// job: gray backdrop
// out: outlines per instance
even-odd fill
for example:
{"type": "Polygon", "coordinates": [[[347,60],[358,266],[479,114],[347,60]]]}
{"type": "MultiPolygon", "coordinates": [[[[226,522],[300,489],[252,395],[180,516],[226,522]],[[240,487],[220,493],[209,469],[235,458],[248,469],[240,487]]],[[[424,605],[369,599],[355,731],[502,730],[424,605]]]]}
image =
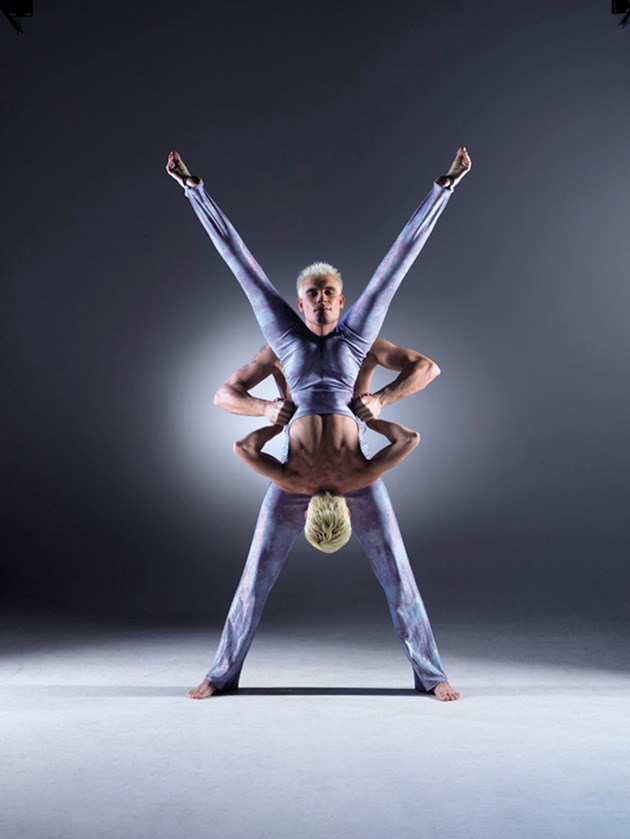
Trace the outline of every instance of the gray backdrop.
{"type": "MultiPolygon", "coordinates": [[[[395,299],[382,335],[435,357],[444,373],[429,389],[385,413],[422,431],[423,445],[386,479],[422,589],[433,615],[535,616],[583,614],[586,620],[623,614],[628,583],[628,333],[629,32],[619,32],[607,2],[499,2],[191,2],[185,8],[166,2],[37,4],[21,39],[0,19],[3,217],[1,247],[4,301],[5,534],[8,545],[2,570],[5,597],[22,605],[89,613],[108,618],[221,621],[243,564],[265,483],[232,456],[231,441],[257,422],[224,414],[211,406],[214,389],[263,343],[248,304],[163,165],[174,147],[204,180],[280,290],[293,299],[295,274],[308,262],[322,258],[340,267],[352,300],[430,185],[463,142],[473,155],[473,172],[457,191],[428,245],[395,299]]],[[[357,545],[326,558],[299,540],[269,605],[268,617],[366,615],[386,608],[357,545]]]]}

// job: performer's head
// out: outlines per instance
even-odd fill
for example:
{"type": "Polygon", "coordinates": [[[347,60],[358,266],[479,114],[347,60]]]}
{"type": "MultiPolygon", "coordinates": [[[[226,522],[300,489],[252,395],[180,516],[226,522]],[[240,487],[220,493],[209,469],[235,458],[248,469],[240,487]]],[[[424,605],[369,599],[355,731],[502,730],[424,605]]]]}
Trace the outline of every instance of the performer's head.
{"type": "Polygon", "coordinates": [[[344,497],[328,492],[321,492],[311,497],[306,513],[306,521],[304,531],[305,536],[311,545],[320,550],[327,553],[335,552],[349,541],[351,535],[350,512],[344,497]]]}
{"type": "Polygon", "coordinates": [[[303,269],[298,276],[296,283],[298,297],[297,304],[300,311],[304,313],[306,325],[317,328],[326,325],[335,325],[339,319],[345,300],[342,292],[343,282],[339,271],[330,264],[322,262],[315,262],[303,269]]]}
{"type": "Polygon", "coordinates": [[[296,281],[296,285],[298,297],[302,297],[302,286],[305,280],[312,278],[329,276],[336,280],[340,294],[343,289],[343,281],[340,273],[335,267],[328,263],[322,262],[313,262],[304,268],[299,274],[296,281]]]}

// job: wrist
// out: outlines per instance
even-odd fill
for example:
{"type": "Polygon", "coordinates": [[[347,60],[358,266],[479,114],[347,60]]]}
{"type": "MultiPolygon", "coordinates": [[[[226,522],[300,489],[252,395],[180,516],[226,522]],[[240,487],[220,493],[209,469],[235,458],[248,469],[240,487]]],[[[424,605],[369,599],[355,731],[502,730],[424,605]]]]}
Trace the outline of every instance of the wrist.
{"type": "Polygon", "coordinates": [[[390,391],[386,385],[385,387],[373,394],[373,398],[377,399],[379,405],[381,409],[385,407],[395,401],[390,391]]]}
{"type": "Polygon", "coordinates": [[[269,409],[274,405],[274,401],[260,398],[256,398],[256,402],[259,412],[259,416],[269,419],[268,414],[269,409]]]}

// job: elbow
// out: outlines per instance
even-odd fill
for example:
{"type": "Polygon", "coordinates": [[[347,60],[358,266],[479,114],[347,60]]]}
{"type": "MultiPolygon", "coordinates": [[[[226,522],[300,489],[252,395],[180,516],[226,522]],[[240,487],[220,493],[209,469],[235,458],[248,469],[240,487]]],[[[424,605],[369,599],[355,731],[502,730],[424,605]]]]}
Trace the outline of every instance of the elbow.
{"type": "Polygon", "coordinates": [[[427,358],[424,363],[424,370],[423,370],[426,381],[426,384],[428,384],[437,378],[441,374],[441,370],[437,364],[433,361],[427,358]]]}
{"type": "Polygon", "coordinates": [[[238,440],[233,443],[233,452],[242,461],[249,464],[257,458],[258,450],[252,440],[245,436],[245,438],[238,440]]]}
{"type": "Polygon", "coordinates": [[[425,357],[421,357],[415,364],[415,373],[417,377],[418,389],[421,390],[427,386],[440,375],[441,371],[438,365],[433,361],[425,357]]]}
{"type": "Polygon", "coordinates": [[[213,400],[213,406],[220,408],[225,408],[225,401],[224,386],[221,386],[214,395],[213,400]]]}
{"type": "Polygon", "coordinates": [[[408,445],[410,451],[414,450],[419,444],[421,439],[421,436],[419,432],[411,429],[408,433],[407,445],[408,445]]]}
{"type": "Polygon", "coordinates": [[[435,362],[431,361],[429,369],[429,380],[432,381],[437,378],[441,374],[441,370],[435,362]]]}

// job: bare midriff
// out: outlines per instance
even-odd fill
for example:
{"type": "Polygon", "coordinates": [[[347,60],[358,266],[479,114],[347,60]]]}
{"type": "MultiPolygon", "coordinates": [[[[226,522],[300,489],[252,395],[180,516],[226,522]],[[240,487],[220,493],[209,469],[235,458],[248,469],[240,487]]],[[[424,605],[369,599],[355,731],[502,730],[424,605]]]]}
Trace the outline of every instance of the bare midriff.
{"type": "Polygon", "coordinates": [[[293,488],[288,491],[310,494],[325,490],[342,494],[369,485],[374,479],[369,472],[369,462],[360,449],[357,421],[347,416],[336,414],[313,414],[295,420],[289,428],[289,451],[285,466],[285,482],[293,488]]]}

